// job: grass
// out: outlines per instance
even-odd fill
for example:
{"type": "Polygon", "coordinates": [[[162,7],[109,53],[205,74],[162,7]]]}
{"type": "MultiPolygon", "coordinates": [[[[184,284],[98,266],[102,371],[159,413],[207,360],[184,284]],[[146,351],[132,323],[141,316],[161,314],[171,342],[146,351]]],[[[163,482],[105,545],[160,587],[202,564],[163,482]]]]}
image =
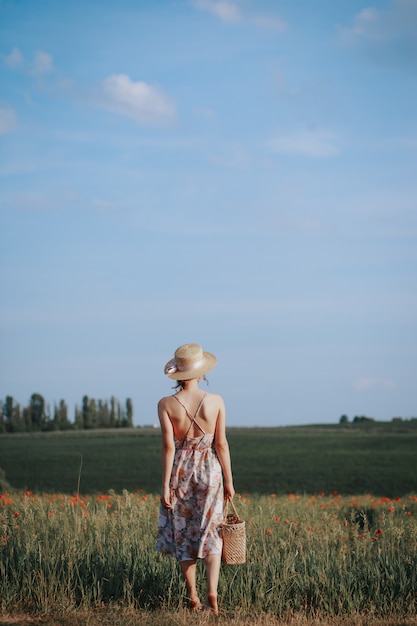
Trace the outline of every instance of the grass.
{"type": "Polygon", "coordinates": [[[358,616],[329,618],[325,617],[310,618],[303,615],[294,615],[281,618],[269,615],[246,616],[240,615],[223,616],[217,621],[208,619],[204,616],[195,616],[184,610],[175,611],[141,612],[119,609],[104,609],[92,611],[78,611],[62,616],[0,615],[0,623],[4,626],[146,626],[197,626],[203,624],[219,623],[229,626],[417,626],[417,618],[381,618],[358,616]]]}
{"type": "MultiPolygon", "coordinates": [[[[417,496],[396,499],[364,497],[275,495],[242,497],[236,506],[247,523],[247,563],[242,566],[223,566],[219,588],[219,598],[224,618],[242,620],[266,615],[283,619],[294,616],[337,618],[354,616],[410,618],[416,616],[417,566],[417,496]]],[[[155,540],[158,498],[147,494],[124,492],[124,495],[108,494],[84,498],[59,494],[40,495],[25,493],[1,496],[0,593],[2,614],[61,615],[76,611],[97,611],[105,606],[134,614],[145,612],[153,615],[180,614],[187,602],[184,588],[175,561],[155,553],[155,540]]],[[[204,575],[199,568],[199,584],[204,593],[204,575]]]]}
{"type": "MultiPolygon", "coordinates": [[[[295,493],[302,494],[337,491],[343,494],[372,493],[376,495],[394,497],[414,492],[417,487],[417,429],[405,424],[394,426],[390,424],[353,428],[340,427],[270,428],[232,428],[228,430],[236,487],[242,493],[295,493]]],[[[1,466],[9,483],[17,489],[41,492],[56,491],[71,494],[78,490],[78,475],[81,467],[80,492],[84,494],[105,493],[111,488],[120,493],[124,489],[131,491],[141,488],[150,493],[157,493],[160,488],[160,431],[153,429],[98,431],[11,435],[0,435],[0,450],[1,466]]]]}
{"type": "MultiPolygon", "coordinates": [[[[222,567],[219,596],[222,613],[219,622],[226,625],[295,626],[417,626],[417,497],[416,428],[385,426],[358,428],[331,427],[230,429],[228,434],[237,488],[242,495],[236,504],[247,524],[248,556],[245,566],[222,567]]],[[[154,429],[136,429],[128,431],[99,431],[0,436],[0,462],[15,490],[0,496],[0,624],[27,624],[111,626],[185,625],[207,623],[207,618],[187,612],[185,590],[175,562],[154,552],[160,478],[160,432],[154,429]]],[[[203,568],[199,568],[199,585],[204,588],[203,568]]]]}

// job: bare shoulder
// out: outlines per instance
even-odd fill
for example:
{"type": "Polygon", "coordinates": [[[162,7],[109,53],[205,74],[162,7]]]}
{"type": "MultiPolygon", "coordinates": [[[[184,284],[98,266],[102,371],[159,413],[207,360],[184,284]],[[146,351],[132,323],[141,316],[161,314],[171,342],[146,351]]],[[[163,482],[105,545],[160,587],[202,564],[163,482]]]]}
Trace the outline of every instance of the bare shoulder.
{"type": "Polygon", "coordinates": [[[167,396],[161,398],[158,403],[158,410],[167,410],[168,408],[172,403],[172,400],[173,402],[172,396],[167,396]]]}
{"type": "Polygon", "coordinates": [[[205,404],[207,404],[213,407],[214,408],[215,407],[219,410],[223,408],[224,408],[224,401],[222,397],[218,394],[211,393],[207,392],[205,400],[205,404]]]}

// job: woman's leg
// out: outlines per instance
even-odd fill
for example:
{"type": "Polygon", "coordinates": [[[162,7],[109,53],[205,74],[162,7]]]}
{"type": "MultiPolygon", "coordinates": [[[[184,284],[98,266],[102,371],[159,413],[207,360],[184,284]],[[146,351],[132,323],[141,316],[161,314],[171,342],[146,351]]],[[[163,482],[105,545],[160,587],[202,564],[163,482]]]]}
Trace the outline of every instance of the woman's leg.
{"type": "Polygon", "coordinates": [[[198,595],[196,587],[196,560],[187,560],[180,562],[181,571],[186,583],[190,599],[190,605],[192,609],[199,609],[201,605],[198,595]]]}
{"type": "Polygon", "coordinates": [[[205,558],[205,562],[207,581],[207,607],[216,615],[218,615],[217,594],[220,570],[221,562],[221,555],[212,554],[205,558]]]}

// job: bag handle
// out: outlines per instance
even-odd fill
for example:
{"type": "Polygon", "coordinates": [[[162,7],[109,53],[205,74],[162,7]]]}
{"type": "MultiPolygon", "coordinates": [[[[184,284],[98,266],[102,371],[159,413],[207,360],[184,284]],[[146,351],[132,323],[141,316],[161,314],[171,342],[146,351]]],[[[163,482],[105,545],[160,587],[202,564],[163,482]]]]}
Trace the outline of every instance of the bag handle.
{"type": "Polygon", "coordinates": [[[229,504],[230,504],[236,517],[239,517],[237,511],[233,502],[233,499],[229,498],[226,498],[225,502],[224,511],[224,515],[228,514],[227,513],[228,508],[229,504]]]}

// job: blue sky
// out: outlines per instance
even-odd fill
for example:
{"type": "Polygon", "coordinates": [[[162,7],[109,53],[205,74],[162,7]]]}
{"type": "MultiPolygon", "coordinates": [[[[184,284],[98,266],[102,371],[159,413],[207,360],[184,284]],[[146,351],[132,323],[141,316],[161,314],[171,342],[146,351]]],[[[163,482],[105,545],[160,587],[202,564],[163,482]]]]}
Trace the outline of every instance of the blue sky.
{"type": "Polygon", "coordinates": [[[33,392],[40,392],[51,406],[63,397],[72,409],[83,397],[133,399],[136,425],[155,422],[157,399],[171,392],[171,382],[163,376],[163,367],[181,343],[196,342],[217,355],[219,364],[209,377],[209,390],[224,395],[230,425],[282,425],[335,422],[342,416],[366,415],[379,419],[417,416],[417,1],[267,0],[90,1],[0,0],[0,275],[1,315],[0,398],[11,395],[24,406],[33,392]]]}

